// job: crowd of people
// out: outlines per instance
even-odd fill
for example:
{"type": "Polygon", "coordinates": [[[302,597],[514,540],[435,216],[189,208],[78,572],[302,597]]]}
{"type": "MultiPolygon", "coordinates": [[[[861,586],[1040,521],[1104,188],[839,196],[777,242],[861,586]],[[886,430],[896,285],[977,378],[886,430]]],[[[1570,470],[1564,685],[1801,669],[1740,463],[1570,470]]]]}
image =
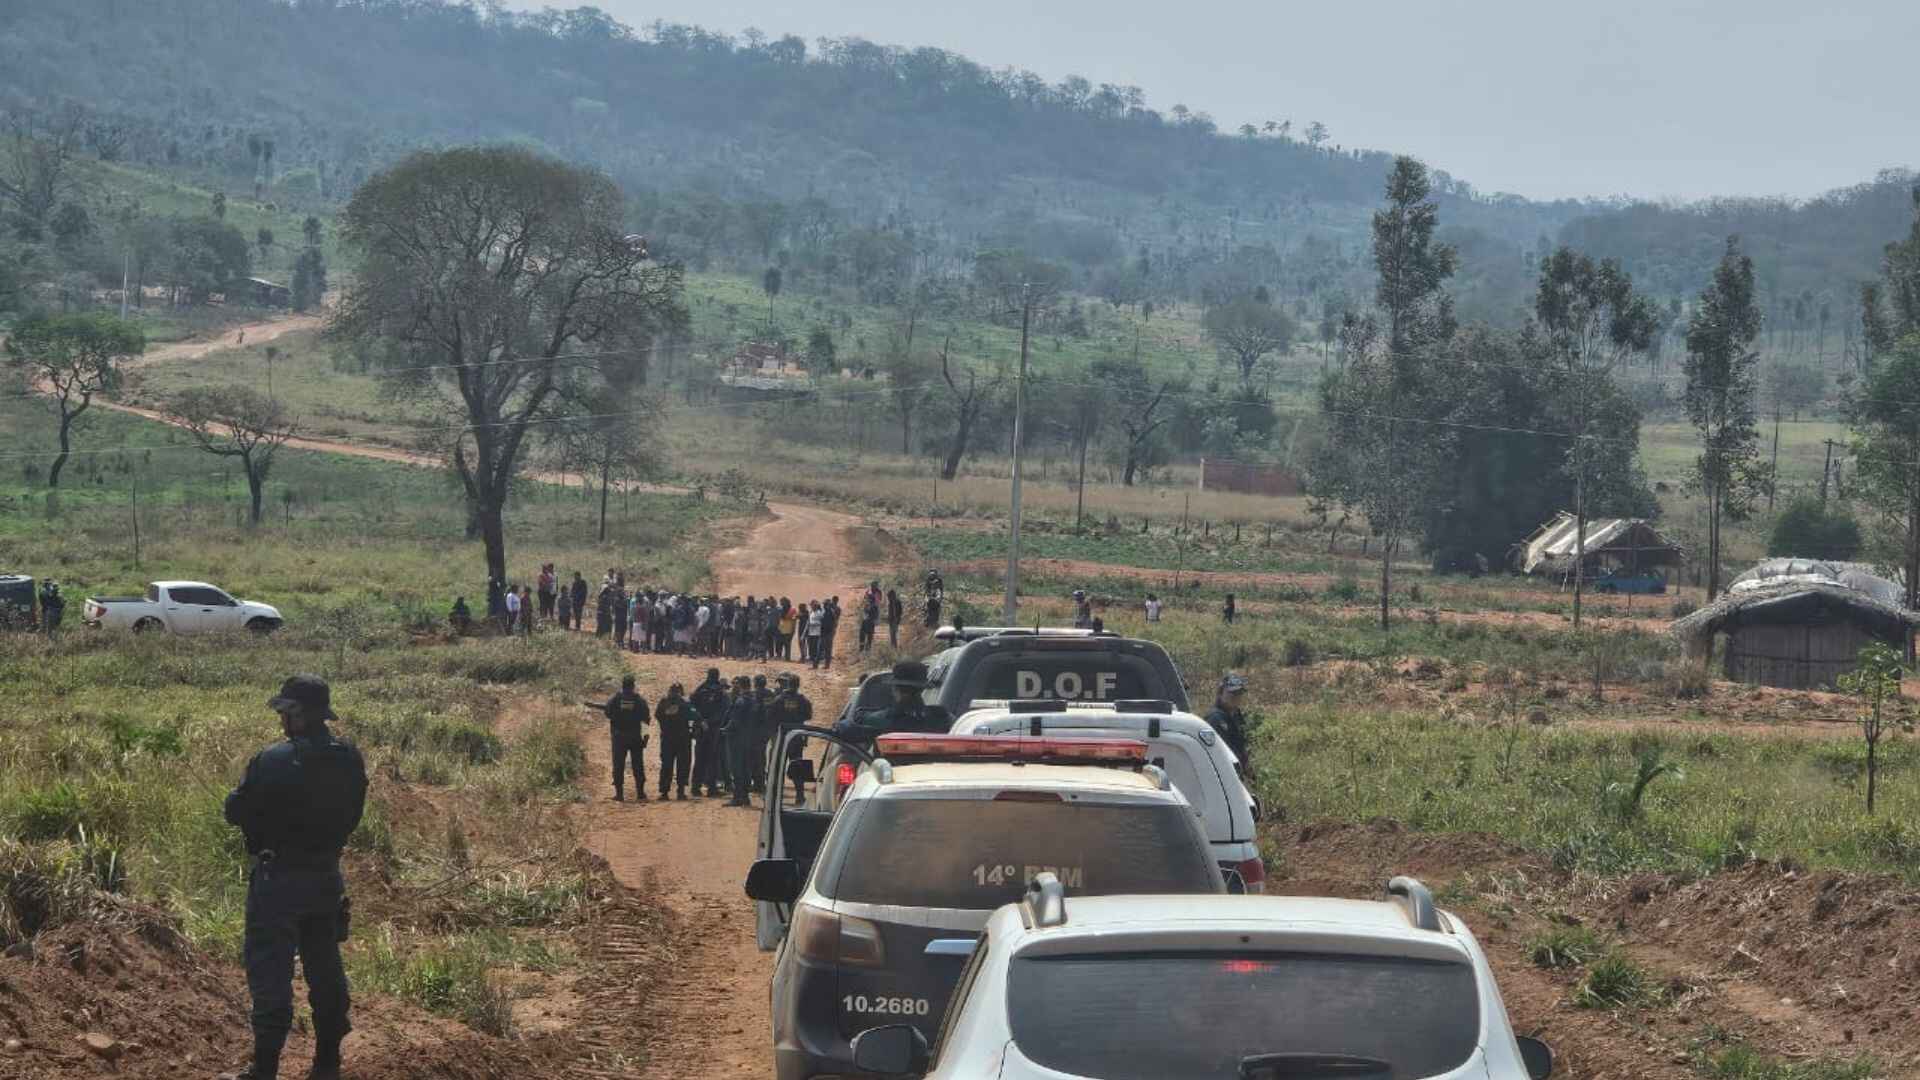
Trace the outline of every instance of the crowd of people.
{"type": "MultiPolygon", "coordinates": [[[[791,661],[830,670],[845,618],[839,597],[796,601],[786,597],[727,596],[684,593],[657,587],[629,587],[623,571],[610,567],[595,588],[577,570],[564,582],[551,563],[542,566],[533,586],[489,581],[485,617],[507,634],[530,634],[541,627],[593,633],[635,652],[755,661],[791,661]]],[[[854,604],[855,648],[862,653],[870,651],[884,625],[890,644],[897,648],[905,604],[897,591],[873,581],[854,604]]],[[[457,598],[448,619],[456,633],[470,633],[477,624],[464,596],[457,598]]]]}

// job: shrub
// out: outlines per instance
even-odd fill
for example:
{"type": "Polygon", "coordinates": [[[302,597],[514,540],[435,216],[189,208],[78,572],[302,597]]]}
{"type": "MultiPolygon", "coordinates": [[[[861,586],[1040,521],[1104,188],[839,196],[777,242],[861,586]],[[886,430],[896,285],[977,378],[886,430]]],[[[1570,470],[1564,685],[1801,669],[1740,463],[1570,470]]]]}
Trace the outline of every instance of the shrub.
{"type": "Polygon", "coordinates": [[[1860,526],[1843,504],[1837,502],[1829,506],[1816,497],[1802,496],[1790,503],[1778,516],[1768,540],[1767,553],[1772,556],[1791,556],[1835,560],[1850,560],[1858,554],[1862,543],[1860,526]]]}
{"type": "Polygon", "coordinates": [[[1566,969],[1584,966],[1607,953],[1607,945],[1595,932],[1584,926],[1557,926],[1536,937],[1528,945],[1529,956],[1536,966],[1552,969],[1566,969]]]}
{"type": "Polygon", "coordinates": [[[1662,988],[1647,972],[1622,953],[1611,952],[1591,964],[1586,975],[1575,988],[1574,1001],[1579,1007],[1605,1009],[1635,1007],[1655,1004],[1665,996],[1662,988]]]}
{"type": "Polygon", "coordinates": [[[1347,576],[1329,584],[1326,591],[1328,598],[1341,603],[1352,603],[1357,601],[1363,593],[1359,581],[1347,576]]]}
{"type": "Polygon", "coordinates": [[[47,788],[27,790],[18,796],[10,813],[13,834],[17,839],[28,842],[42,842],[65,838],[75,834],[81,827],[85,812],[78,789],[66,781],[60,781],[47,788]]]}

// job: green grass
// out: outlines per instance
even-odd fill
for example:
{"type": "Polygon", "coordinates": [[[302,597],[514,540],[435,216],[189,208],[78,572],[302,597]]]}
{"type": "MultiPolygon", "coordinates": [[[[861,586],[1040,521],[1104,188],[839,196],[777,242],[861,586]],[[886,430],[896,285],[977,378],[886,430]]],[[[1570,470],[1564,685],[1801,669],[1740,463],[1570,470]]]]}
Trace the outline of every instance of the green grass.
{"type": "Polygon", "coordinates": [[[1651,973],[1620,952],[1609,952],[1593,962],[1573,991],[1573,1002],[1580,1007],[1601,1009],[1642,1008],[1660,1004],[1668,997],[1667,991],[1651,973]]]}
{"type": "Polygon", "coordinates": [[[1527,948],[1528,956],[1536,966],[1551,969],[1567,969],[1580,968],[1604,956],[1608,948],[1607,942],[1590,928],[1578,925],[1557,925],[1528,941],[1527,948]]]}
{"type": "Polygon", "coordinates": [[[1737,1036],[1709,1027],[1707,1032],[1694,1044],[1693,1054],[1695,1069],[1711,1080],[1867,1080],[1885,1074],[1877,1060],[1865,1055],[1846,1057],[1826,1056],[1790,1061],[1760,1052],[1737,1036]]]}

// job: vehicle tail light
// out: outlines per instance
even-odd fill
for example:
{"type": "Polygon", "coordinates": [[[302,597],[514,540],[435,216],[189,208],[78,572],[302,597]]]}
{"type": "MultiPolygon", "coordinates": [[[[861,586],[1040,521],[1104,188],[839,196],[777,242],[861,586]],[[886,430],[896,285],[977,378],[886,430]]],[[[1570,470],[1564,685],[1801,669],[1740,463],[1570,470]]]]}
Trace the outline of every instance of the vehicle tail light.
{"type": "Polygon", "coordinates": [[[888,734],[876,739],[877,753],[895,762],[910,759],[1044,760],[1145,765],[1149,747],[1141,740],[1061,736],[888,734]]]}
{"type": "Polygon", "coordinates": [[[849,762],[840,762],[835,771],[836,784],[839,789],[843,790],[849,787],[854,783],[856,776],[855,766],[849,762]]]}
{"type": "Polygon", "coordinates": [[[1233,867],[1240,875],[1249,893],[1263,893],[1266,875],[1264,862],[1259,856],[1236,863],[1233,867]]]}
{"type": "Polygon", "coordinates": [[[878,927],[870,921],[841,915],[807,904],[796,905],[789,934],[800,958],[810,963],[864,967],[882,967],[885,962],[885,950],[878,927]]]}
{"type": "Polygon", "coordinates": [[[1021,802],[1060,802],[1064,801],[1058,793],[1049,791],[1012,789],[1001,791],[994,796],[994,801],[1021,802]]]}

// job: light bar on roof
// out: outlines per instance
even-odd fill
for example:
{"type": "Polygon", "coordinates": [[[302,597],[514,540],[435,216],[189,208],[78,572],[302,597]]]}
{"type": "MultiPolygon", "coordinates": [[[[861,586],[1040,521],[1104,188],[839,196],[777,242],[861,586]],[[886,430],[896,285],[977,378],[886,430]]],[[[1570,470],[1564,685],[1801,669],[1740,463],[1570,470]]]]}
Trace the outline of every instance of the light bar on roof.
{"type": "Polygon", "coordinates": [[[1143,765],[1147,762],[1148,745],[1136,739],[1060,736],[968,735],[895,733],[878,736],[876,754],[896,763],[913,760],[1043,760],[1051,762],[1074,762],[1143,765]]]}

